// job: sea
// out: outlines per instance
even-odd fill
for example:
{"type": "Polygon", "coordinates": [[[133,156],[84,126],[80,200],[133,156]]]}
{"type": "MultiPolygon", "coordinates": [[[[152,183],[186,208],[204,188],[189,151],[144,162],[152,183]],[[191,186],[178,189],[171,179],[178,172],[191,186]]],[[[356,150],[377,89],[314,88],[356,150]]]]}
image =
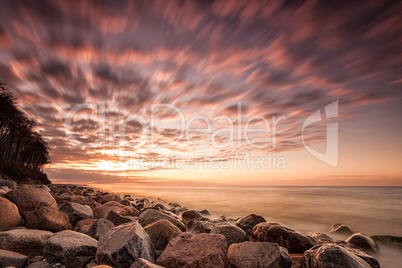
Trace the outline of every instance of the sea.
{"type": "MultiPolygon", "coordinates": [[[[133,197],[145,197],[152,200],[162,199],[164,203],[177,203],[190,209],[201,210],[206,209],[212,214],[211,218],[224,216],[232,221],[252,213],[263,216],[269,222],[277,222],[306,234],[310,232],[318,232],[325,233],[337,240],[344,240],[348,237],[329,233],[329,228],[336,223],[343,223],[354,231],[369,235],[387,235],[402,236],[402,187],[322,187],[302,186],[292,187],[288,186],[256,187],[223,186],[215,187],[177,187],[133,186],[102,186],[98,188],[123,195],[129,194],[133,197]]],[[[381,267],[390,268],[402,267],[402,250],[386,246],[380,244],[380,253],[375,256],[380,263],[381,267]]]]}

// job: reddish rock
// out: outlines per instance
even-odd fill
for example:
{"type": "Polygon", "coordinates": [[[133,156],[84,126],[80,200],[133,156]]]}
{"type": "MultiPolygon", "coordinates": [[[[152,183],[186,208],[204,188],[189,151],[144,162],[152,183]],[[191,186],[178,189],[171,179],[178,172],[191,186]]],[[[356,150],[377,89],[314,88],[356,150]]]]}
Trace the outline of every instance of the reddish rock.
{"type": "Polygon", "coordinates": [[[11,228],[19,226],[21,223],[22,219],[19,213],[17,206],[8,200],[2,197],[0,197],[0,231],[7,230],[11,228]]]}
{"type": "Polygon", "coordinates": [[[184,212],[183,212],[181,216],[183,220],[186,220],[184,221],[188,222],[192,220],[194,220],[195,221],[200,219],[204,217],[201,214],[194,210],[188,210],[184,212]]]}
{"type": "Polygon", "coordinates": [[[25,188],[20,188],[7,193],[5,197],[15,204],[16,204],[20,212],[23,213],[26,211],[32,211],[37,209],[43,206],[50,206],[57,203],[53,196],[49,192],[45,190],[40,188],[36,188],[24,187],[25,188]]]}
{"type": "Polygon", "coordinates": [[[25,213],[24,222],[26,227],[30,229],[34,229],[47,230],[53,232],[58,232],[64,230],[71,230],[72,228],[69,218],[67,214],[55,208],[49,207],[41,207],[39,209],[25,213]]]}
{"type": "Polygon", "coordinates": [[[93,215],[95,219],[104,218],[106,218],[110,212],[111,211],[113,211],[121,215],[126,216],[127,214],[126,210],[120,207],[112,206],[100,206],[102,207],[97,207],[93,209],[93,215]]]}
{"type": "Polygon", "coordinates": [[[149,261],[142,258],[138,258],[131,266],[130,268],[165,268],[163,267],[150,262],[149,261]]]}
{"type": "Polygon", "coordinates": [[[223,235],[215,234],[195,234],[185,233],[179,234],[175,233],[171,239],[168,245],[156,262],[157,264],[167,268],[186,267],[229,267],[229,262],[227,256],[227,244],[226,239],[223,235]]]}
{"type": "Polygon", "coordinates": [[[130,216],[132,215],[132,209],[115,201],[112,201],[108,202],[102,205],[105,206],[112,206],[119,207],[125,210],[126,211],[125,215],[130,216]]]}
{"type": "Polygon", "coordinates": [[[14,252],[6,250],[1,250],[0,248],[0,267],[7,267],[24,268],[26,265],[28,261],[28,257],[24,255],[14,252]]]}
{"type": "Polygon", "coordinates": [[[46,242],[53,234],[52,232],[40,230],[26,229],[14,229],[12,230],[0,232],[0,248],[2,249],[14,251],[28,256],[33,257],[37,255],[41,255],[46,242]]]}
{"type": "Polygon", "coordinates": [[[92,225],[96,220],[97,219],[84,219],[79,221],[75,224],[74,231],[80,232],[86,234],[88,232],[92,225]]]}
{"type": "Polygon", "coordinates": [[[171,238],[174,233],[183,233],[180,229],[170,222],[164,219],[161,219],[156,222],[146,226],[144,229],[148,234],[155,247],[155,249],[160,250],[164,250],[168,244],[171,238]]]}
{"type": "Polygon", "coordinates": [[[296,231],[285,226],[281,225],[277,223],[270,223],[265,222],[257,224],[252,231],[252,235],[253,241],[260,242],[269,242],[276,243],[280,246],[284,247],[288,249],[289,253],[302,253],[307,250],[314,246],[313,242],[306,236],[296,231]]]}
{"type": "Polygon", "coordinates": [[[139,217],[139,223],[144,227],[161,219],[163,219],[167,220],[172,223],[176,226],[182,231],[186,231],[186,228],[184,224],[178,219],[172,216],[154,209],[147,209],[147,210],[141,213],[139,217]]]}
{"type": "Polygon", "coordinates": [[[266,222],[266,220],[261,216],[253,214],[250,214],[245,217],[241,218],[238,221],[237,219],[236,226],[237,226],[245,231],[248,237],[251,238],[252,234],[252,229],[258,224],[262,222],[266,222]]]}

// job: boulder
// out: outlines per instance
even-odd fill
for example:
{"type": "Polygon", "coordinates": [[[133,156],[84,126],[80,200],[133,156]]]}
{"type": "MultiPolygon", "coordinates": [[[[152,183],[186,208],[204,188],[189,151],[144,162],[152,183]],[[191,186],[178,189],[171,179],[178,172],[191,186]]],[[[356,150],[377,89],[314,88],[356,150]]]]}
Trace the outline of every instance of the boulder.
{"type": "Polygon", "coordinates": [[[97,207],[100,207],[101,205],[101,204],[92,199],[87,199],[89,200],[85,200],[83,203],[84,205],[88,205],[89,206],[93,209],[97,207]]]}
{"type": "Polygon", "coordinates": [[[163,268],[163,267],[150,262],[149,261],[142,258],[138,258],[131,266],[130,268],[163,268]]]}
{"type": "Polygon", "coordinates": [[[106,219],[110,221],[116,226],[133,221],[136,218],[129,216],[123,216],[111,210],[106,218],[106,219]]]}
{"type": "Polygon", "coordinates": [[[305,251],[303,255],[302,261],[303,267],[308,268],[324,267],[343,268],[370,268],[369,264],[359,257],[353,254],[344,248],[338,245],[334,244],[320,244],[310,249],[305,251]]]}
{"type": "Polygon", "coordinates": [[[356,233],[352,235],[345,241],[348,243],[353,244],[362,249],[365,250],[370,253],[374,253],[379,251],[379,249],[377,243],[371,238],[367,236],[360,233],[356,233]]]}
{"type": "Polygon", "coordinates": [[[103,204],[104,204],[111,201],[115,201],[119,202],[121,199],[119,195],[115,194],[109,194],[102,196],[100,199],[100,203],[103,204]]]}
{"type": "Polygon", "coordinates": [[[386,245],[399,248],[402,248],[402,237],[397,236],[385,235],[375,235],[370,237],[378,243],[386,244],[386,245]]]}
{"type": "Polygon", "coordinates": [[[129,216],[132,215],[132,209],[115,201],[112,201],[108,202],[102,205],[105,206],[113,206],[122,208],[127,212],[124,214],[129,216]]]}
{"type": "Polygon", "coordinates": [[[203,216],[201,214],[194,210],[189,210],[184,212],[183,212],[181,216],[183,220],[186,220],[184,221],[188,222],[192,220],[194,221],[203,218],[203,216]]]}
{"type": "Polygon", "coordinates": [[[75,196],[71,196],[71,202],[72,202],[80,204],[84,204],[85,200],[85,198],[81,195],[73,195],[75,196]]]}
{"type": "Polygon", "coordinates": [[[199,234],[181,233],[183,234],[175,233],[172,237],[167,247],[166,248],[157,260],[156,264],[167,268],[180,267],[229,267],[229,262],[227,256],[227,243],[225,238],[223,235],[215,234],[207,234],[205,233],[199,234]]]}
{"type": "Polygon", "coordinates": [[[94,258],[96,251],[98,241],[84,234],[76,232],[70,230],[66,230],[57,233],[50,237],[46,243],[43,252],[43,256],[47,259],[53,262],[60,262],[64,264],[67,268],[84,268],[89,261],[94,258]]]}
{"type": "Polygon", "coordinates": [[[61,211],[67,214],[70,220],[71,224],[75,225],[77,222],[83,219],[92,219],[93,217],[93,212],[91,208],[89,206],[71,202],[65,204],[60,207],[60,211],[61,211]]]}
{"type": "Polygon", "coordinates": [[[198,211],[201,215],[206,216],[210,216],[211,215],[209,211],[205,209],[204,210],[198,211]]]}
{"type": "Polygon", "coordinates": [[[314,244],[309,238],[302,234],[294,230],[282,225],[275,223],[262,222],[258,224],[254,227],[252,231],[252,235],[253,241],[260,242],[269,242],[276,243],[280,246],[284,247],[288,249],[289,253],[302,253],[306,250],[314,246],[314,244]]]}
{"type": "Polygon", "coordinates": [[[2,197],[0,197],[0,216],[1,214],[0,221],[0,231],[7,230],[11,228],[16,227],[20,225],[22,221],[22,219],[19,213],[17,206],[13,203],[6,199],[2,197]]]}
{"type": "Polygon", "coordinates": [[[140,214],[139,219],[139,223],[144,227],[161,219],[163,219],[167,220],[172,223],[176,226],[182,231],[185,232],[186,228],[184,224],[176,218],[172,216],[166,214],[153,209],[148,209],[140,214]]]}
{"type": "Polygon", "coordinates": [[[52,232],[40,230],[26,229],[14,229],[12,230],[0,232],[0,248],[7,250],[14,251],[29,257],[33,257],[37,255],[42,255],[42,251],[47,241],[53,234],[52,232]]]}
{"type": "Polygon", "coordinates": [[[346,235],[351,235],[355,232],[350,229],[350,228],[345,225],[344,225],[341,223],[337,223],[330,227],[330,229],[329,232],[334,233],[336,233],[346,235]]]}
{"type": "Polygon", "coordinates": [[[2,197],[7,194],[8,191],[5,190],[0,188],[0,197],[2,197]]]}
{"type": "Polygon", "coordinates": [[[26,265],[28,261],[28,257],[24,255],[14,252],[6,250],[1,250],[0,248],[0,267],[9,267],[22,268],[26,267],[26,265]]]}
{"type": "Polygon", "coordinates": [[[40,261],[38,261],[30,263],[26,268],[52,268],[52,265],[46,261],[44,260],[40,261]]]}
{"type": "Polygon", "coordinates": [[[96,254],[96,260],[98,264],[106,264],[114,267],[129,268],[132,263],[138,258],[143,258],[151,262],[155,262],[155,249],[149,236],[138,222],[134,220],[134,222],[124,224],[113,228],[100,237],[96,254]]]}
{"type": "Polygon", "coordinates": [[[249,238],[250,240],[252,236],[252,229],[258,224],[262,222],[266,222],[266,220],[261,216],[253,214],[250,214],[236,221],[236,226],[244,230],[249,238]]]}
{"type": "Polygon", "coordinates": [[[316,242],[316,243],[320,244],[325,243],[332,243],[335,241],[332,238],[325,234],[321,233],[313,232],[315,233],[308,233],[308,235],[312,237],[316,242]]]}
{"type": "Polygon", "coordinates": [[[164,219],[162,219],[150,224],[143,228],[148,234],[152,242],[157,250],[164,250],[169,242],[170,239],[174,233],[183,233],[180,229],[170,222],[164,219]]]}
{"type": "Polygon", "coordinates": [[[348,243],[344,241],[336,241],[335,244],[344,248],[350,252],[351,253],[359,257],[365,261],[373,268],[379,268],[380,266],[378,262],[375,258],[370,255],[365,251],[358,247],[352,244],[348,243]]]}
{"type": "Polygon", "coordinates": [[[11,180],[0,179],[0,186],[5,186],[9,188],[10,189],[16,189],[17,187],[17,183],[15,181],[11,180]]]}
{"type": "Polygon", "coordinates": [[[25,188],[20,188],[7,193],[5,197],[15,204],[16,204],[20,212],[25,213],[23,212],[35,210],[43,206],[50,206],[57,203],[51,194],[47,191],[43,189],[39,188],[35,188],[23,187],[25,188]]]}
{"type": "Polygon", "coordinates": [[[291,268],[292,260],[286,248],[280,247],[277,243],[261,242],[255,242],[247,241],[242,243],[232,244],[229,248],[228,252],[228,256],[231,267],[236,268],[256,267],[283,268],[291,268]]]}
{"type": "Polygon", "coordinates": [[[229,226],[231,225],[227,220],[223,219],[213,219],[213,220],[202,218],[201,220],[195,221],[189,221],[187,224],[187,231],[193,233],[207,233],[211,232],[212,229],[219,226],[229,226]]]}
{"type": "Polygon", "coordinates": [[[71,230],[72,228],[69,218],[67,214],[55,208],[49,207],[41,207],[34,211],[30,211],[25,213],[24,222],[25,226],[30,229],[34,229],[47,230],[53,232],[58,232],[64,230],[71,230]]]}
{"type": "Polygon", "coordinates": [[[98,240],[100,237],[102,235],[109,231],[111,229],[115,227],[115,226],[113,223],[106,219],[97,219],[91,226],[88,231],[87,234],[89,236],[98,240]]]}
{"type": "Polygon", "coordinates": [[[136,201],[136,207],[139,209],[143,209],[149,207],[151,207],[151,205],[150,201],[146,198],[143,198],[136,201]]]}
{"type": "Polygon", "coordinates": [[[246,242],[244,241],[248,241],[247,235],[246,234],[243,230],[238,227],[230,225],[226,225],[228,226],[218,226],[213,228],[210,233],[219,234],[224,235],[227,241],[228,248],[231,244],[246,242]]]}
{"type": "Polygon", "coordinates": [[[74,231],[82,233],[87,234],[89,230],[92,225],[96,220],[97,219],[84,219],[77,222],[74,228],[74,231]]]}
{"type": "Polygon", "coordinates": [[[97,207],[93,208],[93,215],[95,219],[104,218],[106,218],[110,212],[111,211],[113,211],[121,215],[126,216],[127,214],[126,210],[122,209],[124,208],[113,206],[100,206],[102,207],[97,207]]]}

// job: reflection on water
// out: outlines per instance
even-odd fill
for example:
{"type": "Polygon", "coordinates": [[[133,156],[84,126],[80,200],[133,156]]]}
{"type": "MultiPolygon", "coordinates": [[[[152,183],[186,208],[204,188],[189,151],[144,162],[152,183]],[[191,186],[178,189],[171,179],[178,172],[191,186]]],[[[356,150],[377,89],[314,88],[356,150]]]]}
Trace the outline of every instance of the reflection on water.
{"type": "MultiPolygon", "coordinates": [[[[175,202],[192,209],[207,209],[215,216],[224,215],[229,218],[237,218],[252,213],[263,216],[267,221],[278,222],[305,233],[310,232],[328,232],[328,228],[335,223],[341,222],[355,231],[370,235],[391,235],[402,236],[402,187],[173,187],[129,187],[100,187],[116,193],[130,194],[134,197],[146,197],[152,200],[160,198],[167,202],[175,202]]],[[[390,255],[383,252],[379,258],[383,267],[393,267],[400,258],[400,252],[389,250],[390,255]]],[[[333,237],[337,239],[345,239],[345,237],[333,237]]]]}

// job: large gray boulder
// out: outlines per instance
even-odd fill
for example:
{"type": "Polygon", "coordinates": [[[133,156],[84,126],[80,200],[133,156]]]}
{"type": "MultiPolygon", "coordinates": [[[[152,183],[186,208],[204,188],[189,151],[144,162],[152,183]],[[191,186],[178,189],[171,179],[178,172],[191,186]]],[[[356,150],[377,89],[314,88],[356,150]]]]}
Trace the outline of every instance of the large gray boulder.
{"type": "Polygon", "coordinates": [[[276,243],[280,246],[284,247],[288,249],[289,253],[302,253],[306,250],[314,246],[314,243],[306,236],[294,230],[282,225],[278,223],[273,223],[263,222],[258,224],[254,227],[252,231],[253,237],[253,241],[260,242],[269,242],[276,243]]]}
{"type": "Polygon", "coordinates": [[[138,219],[140,224],[144,227],[155,222],[156,222],[161,219],[164,219],[170,222],[176,226],[182,231],[185,232],[186,228],[184,224],[176,218],[174,218],[174,217],[158,211],[154,209],[148,209],[140,214],[139,219],[138,219]]]}
{"type": "Polygon", "coordinates": [[[29,257],[33,257],[37,255],[42,255],[42,251],[44,247],[46,242],[53,234],[52,232],[40,230],[26,229],[14,229],[12,230],[0,232],[0,249],[3,249],[17,252],[21,254],[25,255],[29,257]]]}
{"type": "Polygon", "coordinates": [[[232,244],[248,241],[247,235],[243,230],[238,227],[230,225],[225,225],[227,226],[218,226],[213,228],[210,233],[219,234],[220,234],[224,235],[227,241],[228,247],[232,244]]]}
{"type": "Polygon", "coordinates": [[[148,234],[155,247],[155,249],[160,250],[164,250],[169,242],[169,241],[174,233],[183,233],[180,229],[170,222],[164,219],[161,219],[154,223],[147,225],[144,229],[148,234]]]}
{"type": "Polygon", "coordinates": [[[69,218],[67,214],[55,208],[49,207],[41,207],[34,211],[30,211],[25,213],[24,218],[24,222],[26,227],[30,229],[36,229],[47,230],[53,232],[58,232],[64,230],[71,230],[72,226],[69,218]]]}
{"type": "Polygon", "coordinates": [[[320,267],[327,268],[325,267],[336,268],[370,268],[369,264],[359,257],[353,254],[346,249],[342,247],[335,244],[320,244],[304,252],[302,262],[303,267],[308,268],[315,268],[320,267]]]}
{"type": "Polygon", "coordinates": [[[107,232],[111,229],[115,227],[115,226],[113,223],[106,219],[97,219],[91,226],[88,231],[87,235],[91,236],[92,238],[99,239],[101,235],[105,234],[107,232]]]}
{"type": "Polygon", "coordinates": [[[67,214],[70,220],[71,224],[76,225],[74,224],[83,219],[92,219],[93,217],[93,213],[92,209],[88,205],[84,205],[72,202],[68,202],[60,207],[60,211],[61,211],[67,214]]]}
{"type": "Polygon", "coordinates": [[[6,250],[1,250],[0,248],[0,267],[7,267],[24,268],[26,265],[28,261],[28,257],[24,255],[14,252],[6,250]]]}
{"type": "Polygon", "coordinates": [[[237,220],[235,225],[244,230],[249,238],[250,240],[252,236],[252,229],[258,224],[262,222],[266,222],[266,220],[261,216],[253,214],[250,214],[246,216],[237,220]]]}
{"type": "Polygon", "coordinates": [[[57,233],[50,237],[46,243],[43,252],[43,256],[47,259],[53,262],[59,262],[63,264],[68,268],[84,268],[89,261],[94,258],[97,248],[98,241],[84,234],[69,230],[65,230],[57,233]]]}
{"type": "Polygon", "coordinates": [[[155,249],[149,236],[138,222],[134,220],[134,222],[124,224],[113,228],[99,238],[98,249],[96,253],[96,260],[98,264],[103,264],[125,268],[129,268],[132,263],[138,258],[143,258],[153,263],[155,260],[155,249]]]}
{"type": "Polygon", "coordinates": [[[372,238],[367,236],[360,233],[356,233],[352,235],[345,241],[348,243],[354,244],[355,245],[364,250],[365,250],[370,253],[375,253],[379,251],[378,245],[377,244],[372,238]]]}
{"type": "Polygon", "coordinates": [[[280,247],[277,243],[261,242],[255,242],[247,241],[242,243],[232,244],[229,248],[228,252],[228,256],[231,267],[236,268],[258,267],[271,268],[290,268],[292,263],[291,258],[286,248],[280,247]]]}
{"type": "Polygon", "coordinates": [[[30,211],[35,210],[43,206],[50,206],[57,203],[56,201],[50,193],[44,189],[38,188],[23,187],[9,192],[4,196],[15,204],[16,204],[20,212],[24,213],[26,211],[30,211]]]}
{"type": "Polygon", "coordinates": [[[229,266],[229,262],[227,256],[227,243],[225,238],[223,235],[202,233],[198,234],[184,233],[181,234],[175,233],[166,248],[157,260],[156,264],[167,268],[186,267],[210,267],[225,268],[229,266]]]}
{"type": "Polygon", "coordinates": [[[13,203],[6,199],[2,197],[0,197],[0,231],[7,230],[11,228],[16,227],[20,225],[22,221],[22,219],[19,213],[17,206],[13,203]]]}

